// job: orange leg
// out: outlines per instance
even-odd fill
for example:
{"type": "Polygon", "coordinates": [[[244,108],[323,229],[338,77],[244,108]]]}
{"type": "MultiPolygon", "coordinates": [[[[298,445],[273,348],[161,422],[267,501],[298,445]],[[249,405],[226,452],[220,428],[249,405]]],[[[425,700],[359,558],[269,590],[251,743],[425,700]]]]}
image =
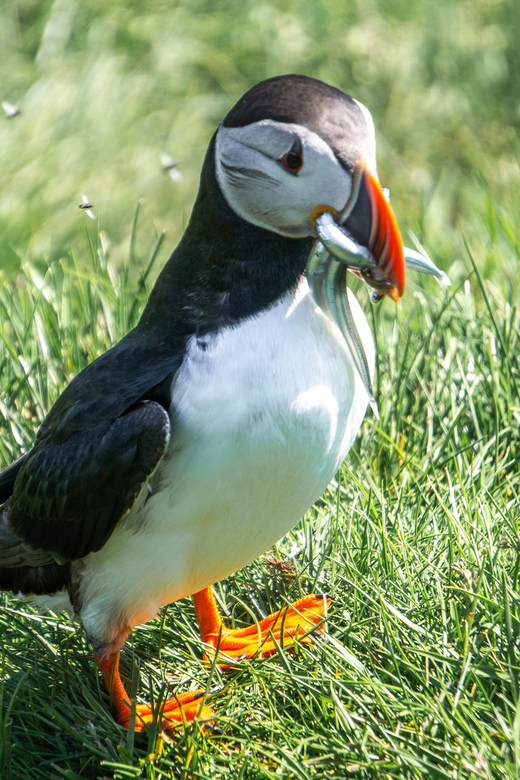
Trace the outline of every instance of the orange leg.
{"type": "Polygon", "coordinates": [[[220,615],[212,586],[194,594],[194,604],[202,640],[208,646],[219,650],[219,665],[225,668],[238,659],[253,657],[258,654],[263,657],[267,657],[277,652],[279,644],[287,647],[294,645],[294,636],[305,637],[303,641],[311,641],[305,636],[311,632],[321,634],[316,626],[323,623],[327,607],[330,600],[328,596],[308,595],[268,616],[258,623],[242,629],[232,630],[224,626],[220,615]]]}
{"type": "MultiPolygon", "coordinates": [[[[162,728],[167,731],[172,731],[196,719],[203,721],[210,721],[213,713],[207,705],[201,706],[201,700],[205,691],[200,690],[195,692],[187,692],[166,700],[162,706],[162,728]]],[[[128,729],[130,717],[129,697],[122,682],[119,671],[119,653],[107,657],[95,656],[96,663],[101,672],[110,694],[111,709],[117,723],[128,729]]],[[[152,708],[148,705],[138,704],[136,707],[135,732],[144,731],[145,726],[153,722],[154,716],[152,708]]]]}

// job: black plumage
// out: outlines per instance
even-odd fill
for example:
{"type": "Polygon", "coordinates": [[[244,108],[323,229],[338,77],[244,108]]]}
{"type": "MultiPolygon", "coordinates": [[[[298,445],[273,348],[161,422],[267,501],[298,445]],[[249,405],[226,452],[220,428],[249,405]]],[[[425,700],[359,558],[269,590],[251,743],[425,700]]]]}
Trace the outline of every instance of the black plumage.
{"type": "MultiPolygon", "coordinates": [[[[137,327],[72,380],[43,421],[33,449],[0,476],[0,491],[5,502],[10,497],[9,528],[30,546],[53,553],[69,572],[68,562],[100,549],[123,516],[127,513],[165,450],[164,424],[170,411],[171,385],[184,357],[187,341],[193,334],[202,337],[270,307],[283,293],[295,286],[304,268],[313,239],[286,238],[245,222],[229,207],[215,182],[213,140],[205,161],[199,193],[185,235],[161,273],[137,327]],[[150,446],[156,434],[158,447],[143,457],[142,401],[153,401],[157,407],[156,430],[151,429],[150,446]]],[[[66,580],[65,573],[59,571],[51,580],[66,580]]],[[[3,575],[7,583],[12,575],[3,575]]]]}
{"type": "Polygon", "coordinates": [[[241,127],[267,118],[281,122],[303,125],[326,141],[347,170],[351,172],[370,146],[368,129],[359,104],[348,95],[340,90],[322,82],[302,75],[295,74],[273,77],[247,91],[227,115],[223,123],[227,127],[241,127]]]}
{"type": "Polygon", "coordinates": [[[9,510],[9,523],[12,531],[34,548],[41,548],[66,561],[73,561],[101,548],[117,524],[130,509],[166,451],[170,436],[170,423],[168,415],[162,406],[152,401],[139,403],[112,422],[92,429],[74,432],[63,442],[54,443],[50,437],[42,437],[18,473],[9,510]]]}
{"type": "MultiPolygon", "coordinates": [[[[366,410],[368,391],[356,373],[348,332],[335,307],[322,307],[304,273],[316,236],[316,219],[326,212],[338,213],[350,202],[361,211],[350,225],[364,246],[372,237],[374,225],[382,223],[391,256],[379,248],[386,275],[405,280],[400,235],[375,177],[375,142],[369,112],[341,91],[299,75],[266,80],[248,92],[229,113],[210,142],[192,215],[182,240],[163,269],[136,328],[84,370],[67,387],[42,423],[33,448],[0,476],[0,587],[29,595],[56,594],[46,605],[72,606],[83,625],[110,694],[113,715],[122,726],[130,725],[129,699],[118,670],[120,650],[133,627],[157,614],[160,606],[192,594],[204,646],[234,658],[276,653],[288,640],[311,632],[325,619],[328,601],[319,594],[302,597],[284,613],[274,612],[254,628],[236,632],[223,626],[211,585],[254,559],[292,527],[322,491],[347,453],[366,410]],[[358,172],[367,188],[355,203],[358,172]]],[[[165,726],[170,729],[193,719],[212,717],[196,691],[163,701],[165,726]]],[[[361,328],[368,355],[373,357],[373,344],[365,317],[356,303],[354,328],[361,328]]],[[[151,706],[135,706],[135,728],[140,731],[157,718],[151,706]]]]}

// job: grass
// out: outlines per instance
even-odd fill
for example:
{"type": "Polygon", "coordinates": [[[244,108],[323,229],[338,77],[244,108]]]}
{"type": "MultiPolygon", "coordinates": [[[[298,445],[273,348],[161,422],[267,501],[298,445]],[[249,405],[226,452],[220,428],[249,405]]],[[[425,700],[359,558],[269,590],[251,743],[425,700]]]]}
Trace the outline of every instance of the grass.
{"type": "MultiPolygon", "coordinates": [[[[445,298],[429,279],[422,288],[412,282],[408,303],[396,311],[385,305],[372,310],[378,342],[380,422],[368,416],[355,448],[327,492],[295,530],[279,543],[271,558],[293,562],[284,575],[271,559],[262,559],[219,585],[220,598],[239,625],[307,592],[326,589],[333,597],[327,641],[266,661],[246,662],[230,676],[204,666],[191,601],[173,604],[156,621],[136,629],[123,655],[128,680],[140,669],[139,695],[157,700],[167,691],[208,684],[224,686],[213,702],[222,735],[210,735],[193,727],[171,744],[151,735],[130,737],[112,722],[87,642],[78,626],[61,616],[48,616],[3,594],[0,617],[2,656],[2,743],[0,763],[5,778],[191,777],[292,778],[347,776],[402,778],[515,778],[520,768],[518,521],[520,507],[518,365],[520,314],[516,300],[480,277],[481,259],[475,258],[475,270],[445,298]]],[[[40,276],[30,263],[23,264],[18,278],[0,287],[2,414],[1,458],[7,463],[32,441],[36,425],[68,379],[130,328],[147,293],[148,280],[132,282],[125,269],[116,270],[106,252],[106,239],[92,231],[89,270],[71,254],[40,276]]]]}
{"type": "Polygon", "coordinates": [[[79,235],[88,219],[77,207],[86,192],[110,237],[114,261],[122,262],[126,256],[136,202],[145,199],[143,240],[153,234],[153,222],[170,231],[172,246],[181,233],[197,187],[200,165],[207,143],[223,115],[248,87],[261,79],[285,72],[302,72],[337,85],[365,103],[374,114],[378,135],[379,163],[382,184],[390,185],[396,214],[450,265],[458,232],[471,229],[474,248],[482,249],[478,221],[468,223],[467,215],[480,209],[482,194],[472,175],[476,168],[501,201],[517,197],[517,167],[512,143],[519,128],[518,98],[520,6],[516,0],[364,0],[360,2],[282,0],[272,4],[255,0],[222,0],[217,4],[202,0],[148,1],[142,10],[129,0],[88,0],[7,0],[0,4],[0,98],[20,107],[21,114],[0,124],[0,263],[15,272],[22,256],[42,266],[65,255],[73,241],[80,257],[88,250],[79,235]],[[161,151],[180,161],[183,182],[173,182],[161,169],[161,151]]]}
{"type": "Polygon", "coordinates": [[[21,106],[22,114],[0,125],[0,465],[7,465],[32,443],[39,422],[69,380],[134,325],[156,274],[174,245],[189,212],[205,145],[217,122],[240,93],[260,78],[293,70],[324,78],[352,92],[373,110],[378,134],[380,170],[405,233],[411,228],[455,283],[446,294],[430,280],[411,279],[401,306],[370,307],[365,291],[357,290],[377,338],[380,422],[369,414],[347,461],[319,502],[273,552],[217,586],[230,620],[239,626],[315,588],[333,595],[327,641],[264,661],[245,662],[230,676],[204,666],[191,600],[168,606],[157,620],[135,630],[123,654],[123,672],[140,697],[157,701],[167,693],[207,684],[223,686],[212,701],[221,735],[190,729],[173,741],[127,734],[114,724],[82,629],[63,615],[47,614],[0,593],[0,777],[4,780],[62,778],[346,778],[516,778],[520,775],[519,633],[520,404],[519,199],[517,83],[520,77],[517,2],[384,2],[296,4],[220,3],[216,10],[203,1],[150,2],[140,18],[129,1],[77,3],[25,1],[0,6],[1,97],[21,106]],[[160,168],[160,151],[180,159],[184,180],[174,183],[160,168]],[[77,208],[83,191],[93,200],[98,224],[77,208]]]}

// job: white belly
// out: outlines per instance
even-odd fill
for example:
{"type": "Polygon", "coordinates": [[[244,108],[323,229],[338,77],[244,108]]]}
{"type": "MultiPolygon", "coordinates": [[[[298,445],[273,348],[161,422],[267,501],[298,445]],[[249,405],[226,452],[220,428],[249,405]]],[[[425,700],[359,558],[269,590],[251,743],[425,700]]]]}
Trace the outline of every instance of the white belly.
{"type": "MultiPolygon", "coordinates": [[[[205,348],[193,338],[173,389],[173,435],[169,452],[153,478],[154,492],[116,529],[103,549],[87,558],[81,590],[85,607],[81,617],[89,634],[109,639],[107,627],[117,615],[130,627],[153,616],[160,606],[194,593],[248,564],[282,537],[318,498],[343,461],[362,422],[368,398],[340,332],[315,306],[305,279],[296,293],[256,318],[207,339],[205,348]]],[[[374,365],[373,344],[367,322],[353,295],[349,298],[370,365],[374,365]]]]}

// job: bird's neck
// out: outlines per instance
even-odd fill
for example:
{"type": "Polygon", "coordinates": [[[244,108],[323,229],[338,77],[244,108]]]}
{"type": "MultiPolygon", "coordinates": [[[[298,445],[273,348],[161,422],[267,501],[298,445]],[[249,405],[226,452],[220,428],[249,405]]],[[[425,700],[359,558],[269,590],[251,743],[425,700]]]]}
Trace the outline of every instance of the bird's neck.
{"type": "Polygon", "coordinates": [[[214,168],[214,138],[209,147],[203,168],[200,187],[189,224],[181,241],[160,274],[141,319],[140,327],[174,328],[178,332],[205,334],[226,325],[233,325],[270,307],[284,294],[295,287],[304,270],[312,244],[312,238],[297,239],[284,237],[246,222],[229,207],[217,184],[214,168]]]}

